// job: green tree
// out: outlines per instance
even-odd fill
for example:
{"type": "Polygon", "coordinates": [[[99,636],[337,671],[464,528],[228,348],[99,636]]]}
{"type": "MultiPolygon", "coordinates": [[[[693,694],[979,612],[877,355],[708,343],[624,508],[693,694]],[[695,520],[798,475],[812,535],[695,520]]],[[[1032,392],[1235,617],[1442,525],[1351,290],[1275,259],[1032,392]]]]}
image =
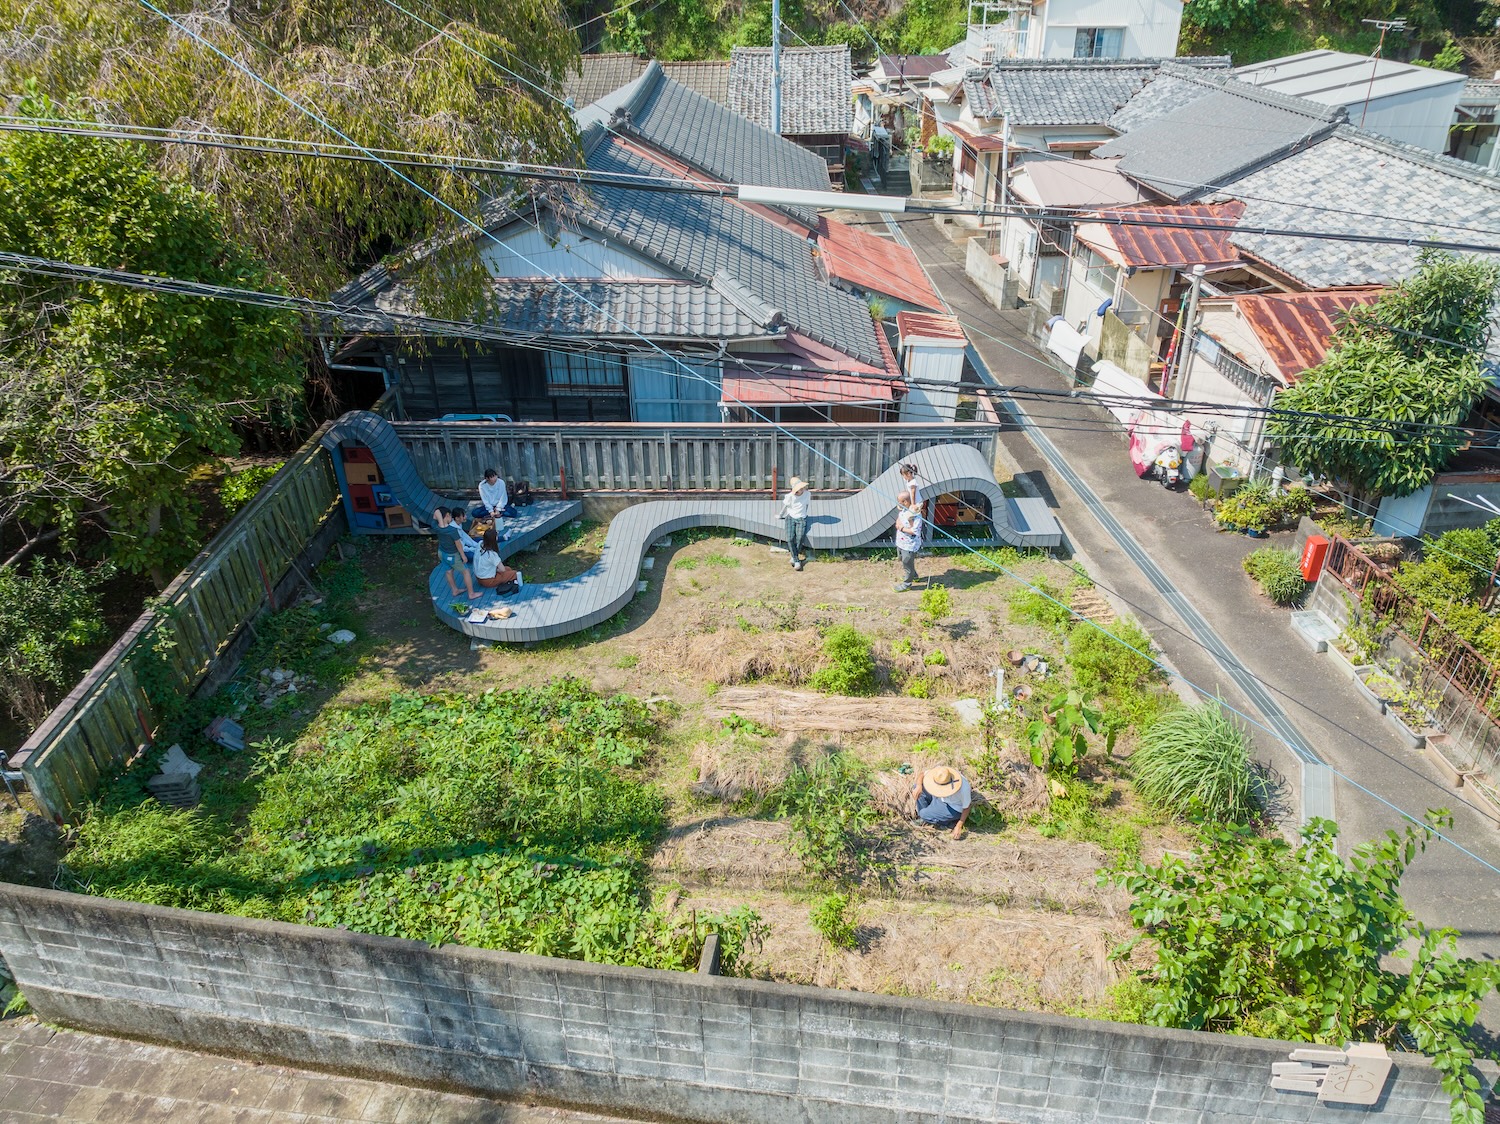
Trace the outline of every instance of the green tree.
{"type": "Polygon", "coordinates": [[[76,567],[37,562],[27,572],[18,567],[0,569],[0,702],[12,716],[32,728],[44,718],[55,699],[55,693],[82,670],[81,652],[103,635],[98,583],[109,576],[108,564],[91,572],[76,567]]]}
{"type": "Polygon", "coordinates": [[[1418,256],[1419,271],[1369,306],[1354,311],[1336,333],[1326,360],[1277,397],[1276,407],[1301,412],[1300,416],[1275,416],[1268,423],[1268,431],[1280,441],[1285,461],[1328,477],[1363,498],[1406,495],[1426,485],[1466,442],[1459,430],[1408,430],[1403,423],[1460,426],[1489,385],[1479,365],[1500,277],[1500,264],[1425,249],[1418,256]],[[1317,416],[1331,414],[1390,423],[1388,429],[1317,416]]]}
{"type": "MultiPolygon", "coordinates": [[[[250,0],[201,7],[183,20],[196,32],[366,147],[555,162],[575,152],[572,127],[556,102],[380,0],[250,0]]],[[[0,89],[16,90],[29,78],[59,103],[71,96],[108,109],[109,120],[213,135],[238,134],[336,143],[337,139],[268,89],[133,0],[0,0],[0,26],[17,49],[0,50],[0,89]]],[[[185,176],[218,199],[232,235],[275,269],[300,294],[323,296],[372,261],[452,219],[379,165],[357,161],[272,156],[200,147],[161,146],[153,151],[161,167],[185,176]]],[[[445,31],[548,91],[558,91],[568,69],[577,65],[577,42],[556,0],[453,0],[439,6],[453,16],[445,31]]],[[[476,208],[482,185],[456,172],[410,173],[455,206],[476,208]]],[[[461,277],[477,281],[472,243],[466,242],[461,277]]],[[[477,286],[454,289],[453,303],[477,300],[477,286]]],[[[432,24],[444,25],[431,7],[405,5],[432,24]]]]}
{"type": "MultiPolygon", "coordinates": [[[[128,569],[155,572],[159,583],[197,544],[195,508],[184,487],[187,474],[208,456],[233,454],[240,448],[235,422],[292,402],[299,380],[297,323],[290,315],[233,304],[18,273],[4,274],[0,292],[0,531],[9,535],[12,562],[51,538],[69,543],[86,520],[107,531],[110,555],[128,569]]],[[[164,179],[139,145],[18,131],[0,136],[0,249],[48,259],[258,289],[273,287],[264,269],[229,239],[213,200],[184,184],[164,179]]],[[[55,107],[34,92],[21,101],[23,115],[53,117],[55,107]]]]}
{"type": "Polygon", "coordinates": [[[1408,1034],[1443,1074],[1443,1088],[1453,1097],[1453,1120],[1477,1124],[1483,1116],[1481,1083],[1471,1064],[1482,1051],[1470,1034],[1482,1000],[1500,983],[1500,964],[1457,957],[1454,929],[1430,929],[1413,918],[1399,894],[1400,877],[1439,827],[1451,822],[1446,813],[1429,812],[1428,824],[1355,847],[1347,863],[1336,851],[1337,825],[1317,818],[1304,827],[1299,844],[1238,829],[1216,832],[1187,861],[1173,856],[1111,876],[1135,895],[1130,914],[1140,933],[1118,951],[1121,956],[1143,941],[1154,948],[1157,965],[1144,976],[1150,991],[1145,1020],[1152,1025],[1255,1035],[1343,1046],[1349,1041],[1377,1041],[1392,1045],[1408,1034]],[[1411,959],[1405,974],[1386,967],[1387,959],[1411,959]]]}

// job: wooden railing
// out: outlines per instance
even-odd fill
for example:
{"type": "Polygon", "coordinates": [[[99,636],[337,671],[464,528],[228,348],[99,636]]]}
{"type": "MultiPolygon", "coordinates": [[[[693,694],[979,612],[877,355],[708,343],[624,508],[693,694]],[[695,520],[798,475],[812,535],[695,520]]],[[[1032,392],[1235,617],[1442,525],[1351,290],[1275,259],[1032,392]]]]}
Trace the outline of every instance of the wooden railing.
{"type": "Polygon", "coordinates": [[[205,678],[224,649],[263,608],[277,608],[275,589],[339,503],[339,492],[330,457],[319,443],[321,429],[214,538],[198,557],[171,582],[155,606],[148,607],[10,759],[24,775],[34,797],[48,815],[63,821],[87,805],[101,780],[113,774],[155,735],[159,717],[151,695],[189,695],[205,678]]]}
{"type": "Polygon", "coordinates": [[[493,467],[510,478],[528,480],[536,490],[625,491],[768,491],[798,474],[820,490],[852,492],[904,457],[932,445],[955,442],[976,448],[993,463],[999,430],[986,399],[981,395],[981,421],[956,423],[762,425],[758,424],[534,423],[497,424],[486,422],[393,422],[422,479],[437,492],[472,489],[486,468],[493,467]]]}

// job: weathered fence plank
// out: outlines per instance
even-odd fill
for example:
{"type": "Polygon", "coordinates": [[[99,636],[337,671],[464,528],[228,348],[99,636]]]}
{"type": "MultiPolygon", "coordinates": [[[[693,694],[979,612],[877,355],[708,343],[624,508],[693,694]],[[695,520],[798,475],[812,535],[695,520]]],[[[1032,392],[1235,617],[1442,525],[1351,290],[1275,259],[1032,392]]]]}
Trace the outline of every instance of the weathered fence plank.
{"type": "Polygon", "coordinates": [[[101,780],[119,770],[151,735],[159,718],[143,685],[149,679],[169,694],[188,695],[201,683],[229,642],[267,603],[267,584],[274,588],[329,515],[339,509],[339,493],[331,459],[319,442],[320,430],[171,583],[156,605],[147,609],[10,759],[22,771],[36,800],[48,815],[64,820],[86,806],[101,780]],[[155,641],[157,628],[165,629],[172,643],[163,656],[155,641]],[[147,664],[157,664],[149,678],[140,671],[147,664]]]}

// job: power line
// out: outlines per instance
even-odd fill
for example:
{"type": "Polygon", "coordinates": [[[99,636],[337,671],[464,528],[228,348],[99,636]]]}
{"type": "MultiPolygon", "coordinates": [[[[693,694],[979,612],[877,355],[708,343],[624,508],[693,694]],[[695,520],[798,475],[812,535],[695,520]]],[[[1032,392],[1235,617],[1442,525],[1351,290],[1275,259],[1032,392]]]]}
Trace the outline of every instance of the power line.
{"type": "MultiPolygon", "coordinates": [[[[299,111],[303,113],[331,132],[350,143],[354,143],[351,139],[341,132],[333,125],[304,105],[284,93],[244,64],[228,55],[213,44],[199,35],[176,19],[156,6],[151,0],[137,0],[141,5],[170,23],[180,31],[217,54],[240,70],[253,80],[267,88],[299,111]]],[[[530,261],[523,254],[502,242],[472,220],[468,218],[456,209],[445,203],[441,199],[422,188],[396,168],[387,166],[393,175],[404,180],[411,186],[427,195],[437,204],[450,212],[456,217],[470,225],[493,241],[524,261],[530,261]]],[[[1084,621],[1108,635],[1113,635],[1093,621],[1053,598],[1029,583],[1004,567],[992,562],[1000,572],[1006,574],[1016,581],[1057,603],[1072,616],[1084,621]]],[[[816,456],[828,462],[843,471],[848,472],[849,470],[827,455],[821,452],[780,425],[776,426],[791,439],[801,444],[816,456]]],[[[642,341],[653,347],[667,359],[675,364],[691,377],[698,378],[705,382],[710,381],[690,369],[678,359],[641,335],[642,341]]],[[[1435,833],[1453,846],[1495,872],[1500,874],[1500,868],[1495,867],[1482,858],[1469,851],[1440,833],[1435,833]]],[[[1241,714],[1247,721],[1264,729],[1290,746],[1290,742],[1273,731],[1245,715],[1241,714]]],[[[1207,697],[1215,697],[1184,678],[1182,681],[1191,685],[1207,697]]],[[[1158,667],[1162,666],[1148,654],[1144,653],[1138,653],[1158,667]]],[[[752,406],[742,402],[739,404],[751,410],[752,413],[760,413],[752,406]]],[[[1406,812],[1401,813],[1414,822],[1420,822],[1406,812]]],[[[1339,775],[1337,770],[1325,765],[1332,772],[1339,775]]],[[[986,557],[977,551],[973,551],[978,557],[986,557]]],[[[564,283],[553,277],[553,280],[567,287],[564,283]]],[[[853,478],[860,479],[857,474],[849,473],[853,478]]],[[[1235,713],[1241,713],[1233,708],[1229,708],[1235,713]]],[[[535,268],[535,263],[530,263],[535,268]]]]}

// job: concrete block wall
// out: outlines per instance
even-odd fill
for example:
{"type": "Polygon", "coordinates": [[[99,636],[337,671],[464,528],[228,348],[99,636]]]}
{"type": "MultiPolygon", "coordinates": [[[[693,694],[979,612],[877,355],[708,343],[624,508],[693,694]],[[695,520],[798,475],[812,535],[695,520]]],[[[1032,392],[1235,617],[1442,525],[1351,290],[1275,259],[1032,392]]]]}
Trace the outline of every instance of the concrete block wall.
{"type": "Polygon", "coordinates": [[[1310,1121],[1375,1115],[1393,1124],[1449,1120],[1437,1073],[1421,1059],[1399,1059],[1381,1104],[1373,1110],[1323,1107],[1311,1096],[1270,1091],[1270,1064],[1286,1058],[1290,1044],[680,973],[610,967],[217,916],[0,884],[0,949],[36,1013],[45,1020],[93,1030],[405,1081],[639,1114],[714,1122],[854,1124],[869,1122],[1191,1122],[1310,1121]]]}

